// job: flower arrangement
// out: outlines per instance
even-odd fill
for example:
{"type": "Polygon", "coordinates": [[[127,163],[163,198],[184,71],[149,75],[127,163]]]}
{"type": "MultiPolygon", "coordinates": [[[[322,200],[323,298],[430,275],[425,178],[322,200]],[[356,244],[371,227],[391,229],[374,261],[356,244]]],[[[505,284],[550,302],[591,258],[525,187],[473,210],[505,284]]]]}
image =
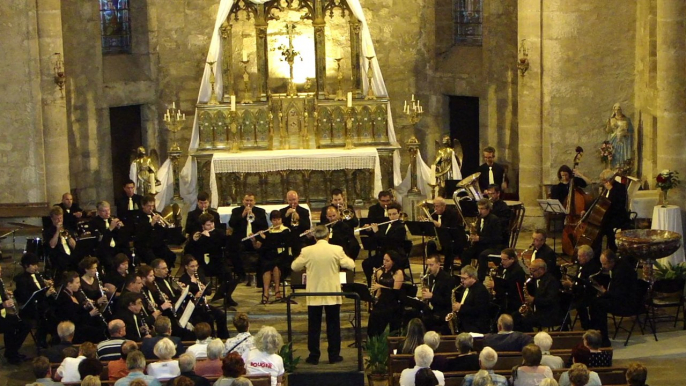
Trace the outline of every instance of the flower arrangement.
{"type": "Polygon", "coordinates": [[[661,189],[663,193],[663,207],[668,206],[667,194],[670,189],[674,188],[679,185],[678,172],[666,169],[659,173],[656,177],[657,187],[661,189]]]}
{"type": "Polygon", "coordinates": [[[600,151],[600,156],[602,161],[608,165],[610,164],[613,158],[613,155],[614,151],[613,146],[610,142],[606,140],[601,144],[600,151]]]}

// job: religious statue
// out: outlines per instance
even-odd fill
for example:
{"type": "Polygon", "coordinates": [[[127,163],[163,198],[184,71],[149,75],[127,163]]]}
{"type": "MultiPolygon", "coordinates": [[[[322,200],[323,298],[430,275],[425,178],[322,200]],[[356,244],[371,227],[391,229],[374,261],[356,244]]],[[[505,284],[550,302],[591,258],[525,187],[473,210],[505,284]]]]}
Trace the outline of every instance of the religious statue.
{"type": "Polygon", "coordinates": [[[612,146],[613,152],[611,162],[611,166],[615,168],[626,164],[628,160],[633,159],[633,133],[634,131],[632,123],[629,117],[623,114],[621,107],[619,103],[615,103],[613,107],[613,112],[607,123],[606,130],[609,134],[608,141],[612,146]]]}
{"type": "MultiPolygon", "coordinates": [[[[442,147],[437,150],[437,154],[431,168],[435,173],[435,186],[438,190],[438,196],[443,196],[445,193],[446,180],[462,179],[459,162],[456,157],[456,150],[453,148],[451,139],[449,135],[445,135],[442,139],[442,147]]],[[[461,147],[458,140],[454,146],[457,147],[458,157],[461,152],[461,147]]]]}
{"type": "Polygon", "coordinates": [[[161,183],[157,178],[157,162],[152,158],[148,156],[145,148],[142,146],[137,149],[137,158],[131,163],[130,172],[130,177],[136,184],[136,193],[142,195],[158,193],[156,187],[161,185],[161,183]]]}

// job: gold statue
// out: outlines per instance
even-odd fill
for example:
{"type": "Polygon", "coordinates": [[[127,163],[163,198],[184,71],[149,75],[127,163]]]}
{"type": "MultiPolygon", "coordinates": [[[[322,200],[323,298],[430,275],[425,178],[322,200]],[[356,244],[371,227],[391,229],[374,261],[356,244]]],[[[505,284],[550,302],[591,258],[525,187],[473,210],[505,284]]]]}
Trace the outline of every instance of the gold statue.
{"type": "Polygon", "coordinates": [[[449,135],[444,135],[442,141],[442,147],[438,149],[436,157],[431,167],[435,174],[435,186],[438,190],[437,196],[443,196],[445,193],[445,180],[462,179],[460,168],[461,166],[461,157],[456,157],[456,153],[461,155],[461,146],[458,140],[455,140],[455,144],[454,146],[457,150],[454,149],[449,135]]]}
{"type": "Polygon", "coordinates": [[[156,160],[156,153],[153,149],[151,152],[152,157],[148,156],[145,148],[142,146],[137,149],[137,158],[131,163],[130,172],[130,177],[136,184],[137,193],[141,195],[152,194],[157,194],[157,189],[156,187],[161,185],[161,183],[157,178],[158,163],[156,160]]]}

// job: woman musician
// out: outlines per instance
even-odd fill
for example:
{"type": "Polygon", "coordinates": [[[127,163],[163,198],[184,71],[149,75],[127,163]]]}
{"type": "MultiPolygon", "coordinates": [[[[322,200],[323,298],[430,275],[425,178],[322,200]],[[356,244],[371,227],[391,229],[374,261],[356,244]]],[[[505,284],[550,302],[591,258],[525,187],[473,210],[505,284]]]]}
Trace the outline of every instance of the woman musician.
{"type": "MultiPolygon", "coordinates": [[[[105,307],[109,300],[109,294],[100,279],[98,270],[99,268],[99,260],[95,257],[88,256],[79,261],[79,269],[84,273],[81,277],[81,289],[86,296],[99,308],[105,307]]],[[[112,314],[111,310],[106,310],[105,314],[109,316],[112,314]]]]}
{"type": "Polygon", "coordinates": [[[179,282],[186,284],[189,288],[189,293],[193,295],[195,302],[195,307],[191,321],[194,325],[201,322],[205,322],[209,324],[213,330],[212,335],[224,340],[229,338],[229,334],[223,310],[209,304],[208,300],[212,294],[212,289],[208,288],[209,282],[194,256],[187,254],[182,258],[181,263],[185,270],[184,274],[179,278],[179,282]]]}
{"type": "Polygon", "coordinates": [[[116,293],[116,296],[120,296],[127,279],[129,267],[129,259],[127,255],[123,253],[119,253],[114,256],[113,269],[108,272],[103,278],[104,286],[109,294],[116,293]]]}
{"type": "Polygon", "coordinates": [[[373,280],[370,288],[372,295],[376,302],[369,316],[368,327],[368,336],[371,337],[382,334],[388,324],[391,331],[399,330],[402,322],[402,305],[397,291],[390,291],[390,289],[396,290],[400,290],[404,280],[404,276],[401,266],[402,257],[396,250],[388,250],[383,256],[383,265],[373,273],[373,280]]]}
{"type": "Polygon", "coordinates": [[[362,263],[363,270],[367,279],[368,285],[371,285],[372,272],[377,268],[381,266],[383,261],[385,252],[391,250],[403,250],[406,237],[406,232],[405,227],[400,218],[401,206],[394,202],[387,206],[387,214],[390,222],[383,225],[379,225],[375,223],[370,224],[367,228],[359,228],[364,232],[370,235],[375,240],[377,249],[375,255],[370,258],[364,260],[362,263]]]}
{"type": "Polygon", "coordinates": [[[274,282],[274,294],[277,301],[282,299],[282,295],[280,285],[281,272],[285,267],[289,267],[291,262],[289,251],[290,229],[284,226],[282,222],[282,214],[277,210],[270,211],[270,220],[273,226],[262,233],[256,235],[252,239],[253,246],[260,254],[260,271],[262,272],[263,284],[262,305],[269,303],[269,291],[271,283],[274,282]]]}
{"type": "Polygon", "coordinates": [[[580,170],[576,169],[572,170],[568,165],[562,165],[557,172],[559,183],[551,188],[551,198],[562,201],[566,200],[569,194],[569,189],[570,181],[574,178],[574,186],[577,188],[585,188],[590,181],[580,170]]]}
{"type": "Polygon", "coordinates": [[[83,296],[81,289],[81,279],[77,273],[73,271],[68,271],[63,274],[62,285],[62,289],[57,298],[55,306],[55,315],[59,321],[69,320],[77,326],[73,342],[77,344],[85,342],[99,342],[106,339],[104,331],[106,327],[104,320],[97,307],[87,297],[83,296]]]}

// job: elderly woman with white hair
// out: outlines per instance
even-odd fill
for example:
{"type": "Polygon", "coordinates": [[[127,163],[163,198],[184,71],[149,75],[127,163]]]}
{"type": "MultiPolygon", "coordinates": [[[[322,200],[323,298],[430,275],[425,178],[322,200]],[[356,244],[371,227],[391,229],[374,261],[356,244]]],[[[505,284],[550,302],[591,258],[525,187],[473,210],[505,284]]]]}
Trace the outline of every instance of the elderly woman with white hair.
{"type": "Polygon", "coordinates": [[[171,360],[172,356],[176,353],[176,345],[168,338],[164,338],[157,342],[154,348],[154,353],[159,359],[159,361],[148,364],[146,372],[149,375],[153,376],[158,379],[164,379],[176,377],[181,374],[180,368],[178,360],[171,360]]]}
{"type": "Polygon", "coordinates": [[[542,353],[541,365],[549,366],[552,370],[564,368],[564,361],[561,357],[552,355],[550,353],[550,349],[553,343],[553,339],[547,332],[541,331],[536,334],[534,338],[534,344],[539,347],[542,353]]]}
{"type": "Polygon", "coordinates": [[[254,341],[255,347],[248,353],[245,367],[248,375],[255,374],[267,374],[271,375],[271,386],[281,385],[283,375],[285,371],[284,367],[283,360],[277,353],[283,344],[283,339],[273,326],[263,326],[255,336],[254,341]]]}
{"type": "Polygon", "coordinates": [[[479,364],[479,356],[473,349],[473,338],[471,334],[467,333],[461,333],[456,337],[455,342],[456,347],[460,354],[457,357],[449,359],[446,364],[446,371],[478,371],[480,367],[479,364]]]}
{"type": "Polygon", "coordinates": [[[207,347],[207,359],[199,361],[196,364],[195,370],[198,375],[209,378],[212,377],[221,377],[223,373],[222,368],[222,359],[224,348],[224,344],[221,339],[216,338],[210,342],[207,347]]]}
{"type": "MultiPolygon", "coordinates": [[[[427,331],[424,335],[423,340],[424,344],[428,345],[435,353],[440,345],[441,337],[437,332],[433,331],[427,331]]],[[[435,357],[430,367],[433,370],[446,371],[447,362],[447,358],[443,356],[435,357]]]]}
{"type": "MultiPolygon", "coordinates": [[[[418,371],[423,368],[430,368],[434,358],[434,352],[428,345],[422,344],[417,347],[414,352],[414,358],[416,365],[412,368],[403,370],[400,376],[400,386],[415,386],[415,376],[418,371]]],[[[445,379],[443,374],[441,371],[433,370],[433,372],[436,377],[439,386],[445,386],[445,379]]]]}

